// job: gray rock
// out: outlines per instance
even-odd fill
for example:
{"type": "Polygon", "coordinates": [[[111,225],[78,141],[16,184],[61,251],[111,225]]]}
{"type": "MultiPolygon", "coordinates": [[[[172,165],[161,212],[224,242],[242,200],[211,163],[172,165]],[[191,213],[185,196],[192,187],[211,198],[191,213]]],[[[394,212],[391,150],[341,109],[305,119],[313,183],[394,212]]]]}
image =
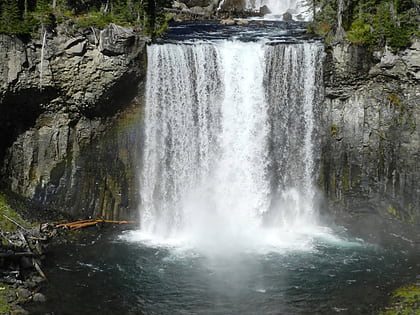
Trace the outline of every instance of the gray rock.
{"type": "Polygon", "coordinates": [[[99,49],[103,54],[111,56],[121,55],[127,53],[129,49],[133,44],[135,36],[131,28],[127,28],[119,26],[114,24],[110,24],[109,26],[100,32],[99,37],[99,49]]]}
{"type": "Polygon", "coordinates": [[[259,10],[261,15],[266,15],[271,13],[271,10],[265,5],[259,8],[261,9],[259,10]]]}
{"type": "Polygon", "coordinates": [[[81,36],[79,36],[75,38],[71,38],[66,41],[61,45],[60,44],[60,49],[65,50],[71,48],[71,47],[76,45],[85,40],[85,38],[81,36]]]}
{"type": "Polygon", "coordinates": [[[29,312],[24,309],[20,306],[18,305],[14,305],[11,314],[27,315],[31,314],[29,312]]]}
{"type": "Polygon", "coordinates": [[[46,302],[47,299],[46,298],[42,293],[35,293],[32,298],[33,302],[42,303],[46,302]]]}
{"type": "Polygon", "coordinates": [[[245,1],[243,0],[224,0],[221,4],[220,6],[222,11],[229,11],[240,12],[244,11],[245,7],[245,1]]]}
{"type": "Polygon", "coordinates": [[[190,8],[190,12],[195,15],[206,15],[208,13],[206,9],[206,8],[201,7],[197,6],[190,8]]]}
{"type": "Polygon", "coordinates": [[[188,6],[184,3],[176,1],[174,1],[172,5],[173,8],[175,9],[184,10],[188,10],[188,6]]]}
{"type": "Polygon", "coordinates": [[[81,42],[80,42],[66,49],[66,54],[71,57],[72,56],[80,56],[84,55],[86,51],[86,48],[87,42],[85,41],[81,42]]]}
{"type": "Polygon", "coordinates": [[[288,21],[286,22],[293,21],[293,17],[291,13],[287,12],[286,12],[282,15],[283,21],[288,21]]]}
{"type": "Polygon", "coordinates": [[[20,287],[19,289],[18,287],[17,293],[20,299],[24,299],[24,300],[28,299],[31,295],[32,294],[28,289],[20,287]]]}
{"type": "Polygon", "coordinates": [[[325,70],[326,99],[323,108],[323,147],[321,184],[336,212],[339,208],[347,213],[375,213],[382,217],[420,224],[420,204],[419,189],[413,183],[420,182],[420,170],[417,159],[420,155],[420,131],[417,125],[420,118],[420,108],[418,104],[419,90],[415,75],[415,65],[417,56],[417,49],[411,49],[397,54],[386,49],[375,54],[375,58],[381,62],[375,63],[374,58],[367,49],[347,44],[336,44],[327,56],[325,70]]]}
{"type": "Polygon", "coordinates": [[[231,19],[223,19],[225,20],[221,20],[220,23],[220,24],[227,25],[234,25],[236,24],[235,20],[231,19]]]}

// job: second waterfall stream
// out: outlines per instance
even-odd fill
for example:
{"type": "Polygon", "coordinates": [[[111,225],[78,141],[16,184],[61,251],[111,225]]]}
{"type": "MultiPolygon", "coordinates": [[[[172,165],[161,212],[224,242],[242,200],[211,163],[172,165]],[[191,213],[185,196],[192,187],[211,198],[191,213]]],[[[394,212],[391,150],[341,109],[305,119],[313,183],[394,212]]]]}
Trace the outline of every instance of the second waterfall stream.
{"type": "Polygon", "coordinates": [[[175,240],[211,250],[229,250],[263,246],[297,247],[296,239],[317,229],[316,195],[314,183],[317,172],[318,143],[316,132],[320,102],[322,98],[322,72],[323,46],[317,42],[295,43],[270,42],[266,40],[247,41],[233,40],[205,41],[155,44],[148,47],[148,67],[146,93],[144,154],[140,179],[140,216],[142,232],[162,240],[175,240]]]}

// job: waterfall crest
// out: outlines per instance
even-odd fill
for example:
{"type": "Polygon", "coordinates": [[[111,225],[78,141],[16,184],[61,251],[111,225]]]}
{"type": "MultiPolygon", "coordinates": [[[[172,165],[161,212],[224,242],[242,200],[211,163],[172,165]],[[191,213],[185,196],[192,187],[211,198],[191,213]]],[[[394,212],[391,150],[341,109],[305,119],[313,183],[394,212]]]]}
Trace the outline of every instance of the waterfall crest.
{"type": "Polygon", "coordinates": [[[163,237],[179,237],[210,246],[230,243],[234,246],[255,241],[256,235],[269,238],[310,226],[316,221],[315,196],[313,181],[317,157],[315,131],[322,80],[322,45],[315,43],[291,44],[268,44],[264,42],[225,41],[153,45],[148,48],[148,64],[145,118],[145,140],[142,171],[140,175],[141,199],[140,213],[142,230],[163,237]]]}
{"type": "Polygon", "coordinates": [[[258,11],[264,6],[271,12],[264,17],[269,18],[280,19],[285,12],[290,13],[294,20],[305,21],[309,21],[313,19],[313,3],[309,1],[305,0],[245,0],[245,7],[247,10],[258,11]]]}

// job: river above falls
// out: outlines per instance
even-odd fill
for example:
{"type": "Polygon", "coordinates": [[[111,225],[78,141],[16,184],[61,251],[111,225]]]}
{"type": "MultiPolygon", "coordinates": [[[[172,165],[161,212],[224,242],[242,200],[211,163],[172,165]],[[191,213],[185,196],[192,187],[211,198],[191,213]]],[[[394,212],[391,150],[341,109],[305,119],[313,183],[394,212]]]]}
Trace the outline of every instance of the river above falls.
{"type": "Polygon", "coordinates": [[[276,21],[254,20],[247,20],[249,24],[243,25],[224,25],[217,21],[210,21],[173,23],[163,38],[155,40],[158,43],[177,43],[181,41],[188,42],[219,40],[227,39],[245,41],[261,41],[259,40],[269,41],[274,43],[281,42],[287,43],[288,42],[294,43],[305,40],[306,41],[316,39],[317,37],[307,33],[307,22],[286,22],[276,21]]]}

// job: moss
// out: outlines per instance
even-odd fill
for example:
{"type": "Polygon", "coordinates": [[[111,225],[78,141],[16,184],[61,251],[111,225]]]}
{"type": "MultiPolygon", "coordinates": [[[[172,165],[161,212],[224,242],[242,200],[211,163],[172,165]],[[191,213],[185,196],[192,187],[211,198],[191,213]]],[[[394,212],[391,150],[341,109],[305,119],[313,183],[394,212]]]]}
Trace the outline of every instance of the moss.
{"type": "Polygon", "coordinates": [[[7,219],[7,217],[10,218],[15,221],[19,224],[25,227],[27,226],[26,223],[16,212],[9,204],[7,200],[7,196],[3,193],[0,192],[0,229],[3,231],[13,231],[17,229],[17,225],[10,221],[12,220],[7,219]]]}
{"type": "Polygon", "coordinates": [[[387,98],[391,103],[393,105],[398,108],[400,112],[404,111],[404,107],[402,102],[401,101],[399,96],[397,95],[399,94],[391,93],[387,96],[387,98]]]}
{"type": "Polygon", "coordinates": [[[335,193],[336,189],[336,177],[334,172],[331,177],[331,191],[335,193]]]}
{"type": "Polygon", "coordinates": [[[411,203],[409,203],[407,207],[407,213],[408,217],[407,218],[407,222],[411,224],[415,224],[420,222],[420,216],[417,214],[415,209],[411,203]]]}
{"type": "Polygon", "coordinates": [[[380,313],[380,315],[420,315],[420,284],[411,285],[400,288],[394,291],[390,302],[390,306],[386,307],[385,310],[380,313]]]}
{"type": "Polygon", "coordinates": [[[13,291],[8,285],[0,283],[0,314],[10,314],[12,310],[9,301],[9,296],[14,293],[13,292],[13,291]]]}
{"type": "Polygon", "coordinates": [[[349,184],[349,171],[348,167],[344,167],[343,172],[343,176],[342,183],[344,191],[348,191],[350,189],[349,184]]]}
{"type": "Polygon", "coordinates": [[[337,135],[339,131],[339,126],[335,124],[332,124],[330,128],[330,133],[332,137],[333,135],[333,137],[337,135]]]}
{"type": "Polygon", "coordinates": [[[388,208],[388,212],[391,216],[396,217],[398,217],[397,209],[395,208],[391,205],[389,205],[388,208]]]}

